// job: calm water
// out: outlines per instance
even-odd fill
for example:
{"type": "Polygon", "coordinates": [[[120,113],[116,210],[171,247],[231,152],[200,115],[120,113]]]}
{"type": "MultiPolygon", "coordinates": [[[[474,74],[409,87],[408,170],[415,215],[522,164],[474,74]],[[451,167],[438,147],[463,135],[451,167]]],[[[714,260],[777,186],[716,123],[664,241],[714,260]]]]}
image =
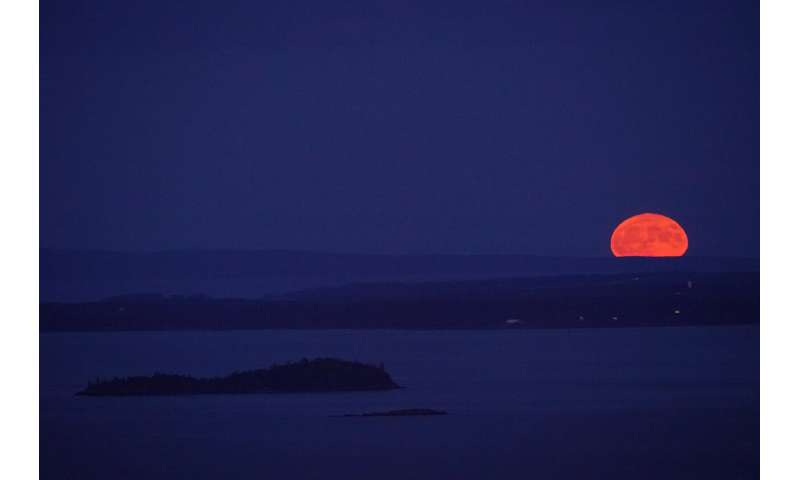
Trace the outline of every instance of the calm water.
{"type": "Polygon", "coordinates": [[[367,479],[572,478],[758,478],[758,326],[743,327],[616,329],[557,331],[275,331],[41,334],[40,339],[40,463],[42,478],[76,479],[257,478],[363,478],[367,479]],[[408,388],[391,392],[314,394],[129,398],[85,398],[72,395],[94,377],[162,372],[216,375],[317,355],[383,363],[397,382],[408,388]],[[411,407],[445,409],[451,414],[443,417],[337,418],[332,415],[411,407]]]}

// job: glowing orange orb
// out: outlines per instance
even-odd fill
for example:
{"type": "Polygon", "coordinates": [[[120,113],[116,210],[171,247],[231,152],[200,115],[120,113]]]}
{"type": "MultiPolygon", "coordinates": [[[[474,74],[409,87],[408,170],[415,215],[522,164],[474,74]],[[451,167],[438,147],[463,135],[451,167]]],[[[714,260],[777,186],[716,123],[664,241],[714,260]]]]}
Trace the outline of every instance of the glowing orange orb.
{"type": "Polygon", "coordinates": [[[688,248],[688,237],[682,227],[674,220],[663,215],[651,213],[644,213],[630,217],[618,225],[611,236],[610,247],[614,255],[618,257],[634,256],[645,257],[674,257],[683,256],[688,248]]]}

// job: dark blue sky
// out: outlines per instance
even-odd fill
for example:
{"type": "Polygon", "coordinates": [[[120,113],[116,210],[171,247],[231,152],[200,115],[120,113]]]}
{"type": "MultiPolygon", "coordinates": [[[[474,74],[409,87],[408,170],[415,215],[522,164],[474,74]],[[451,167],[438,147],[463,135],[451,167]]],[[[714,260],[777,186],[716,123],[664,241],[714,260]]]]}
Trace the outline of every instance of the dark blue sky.
{"type": "Polygon", "coordinates": [[[44,0],[41,4],[41,138],[40,190],[41,246],[138,250],[185,248],[272,248],[362,252],[519,253],[576,256],[607,256],[610,232],[624,217],[645,211],[661,212],[678,220],[689,234],[691,255],[758,256],[759,133],[758,2],[481,2],[473,5],[460,1],[412,6],[404,2],[208,2],[68,2],[44,0]]]}

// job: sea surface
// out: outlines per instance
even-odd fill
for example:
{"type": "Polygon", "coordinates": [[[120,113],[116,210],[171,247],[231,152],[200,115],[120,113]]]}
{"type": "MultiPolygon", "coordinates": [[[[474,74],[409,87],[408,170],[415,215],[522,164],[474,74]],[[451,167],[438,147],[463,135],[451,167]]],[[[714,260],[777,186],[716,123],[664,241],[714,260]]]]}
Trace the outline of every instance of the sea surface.
{"type": "Polygon", "coordinates": [[[758,479],[759,379],[758,325],[750,326],[547,330],[461,331],[247,331],[213,332],[53,333],[40,334],[40,472],[43,479],[263,479],[267,478],[316,479],[589,479],[758,479]],[[124,398],[94,398],[74,396],[92,378],[160,372],[215,375],[268,366],[273,363],[324,356],[383,364],[402,389],[384,392],[124,398]],[[448,416],[343,418],[339,415],[401,408],[446,409],[448,416]]]}

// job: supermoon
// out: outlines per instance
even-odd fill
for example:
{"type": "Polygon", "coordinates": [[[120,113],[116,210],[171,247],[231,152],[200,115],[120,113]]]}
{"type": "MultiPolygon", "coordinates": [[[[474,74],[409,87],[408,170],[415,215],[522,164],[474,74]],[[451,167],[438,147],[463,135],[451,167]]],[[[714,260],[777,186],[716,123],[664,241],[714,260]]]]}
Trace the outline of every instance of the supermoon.
{"type": "Polygon", "coordinates": [[[611,236],[610,247],[615,257],[637,256],[642,257],[676,257],[683,256],[688,248],[688,238],[685,231],[675,220],[663,215],[652,213],[643,213],[629,218],[618,225],[611,236]]]}

